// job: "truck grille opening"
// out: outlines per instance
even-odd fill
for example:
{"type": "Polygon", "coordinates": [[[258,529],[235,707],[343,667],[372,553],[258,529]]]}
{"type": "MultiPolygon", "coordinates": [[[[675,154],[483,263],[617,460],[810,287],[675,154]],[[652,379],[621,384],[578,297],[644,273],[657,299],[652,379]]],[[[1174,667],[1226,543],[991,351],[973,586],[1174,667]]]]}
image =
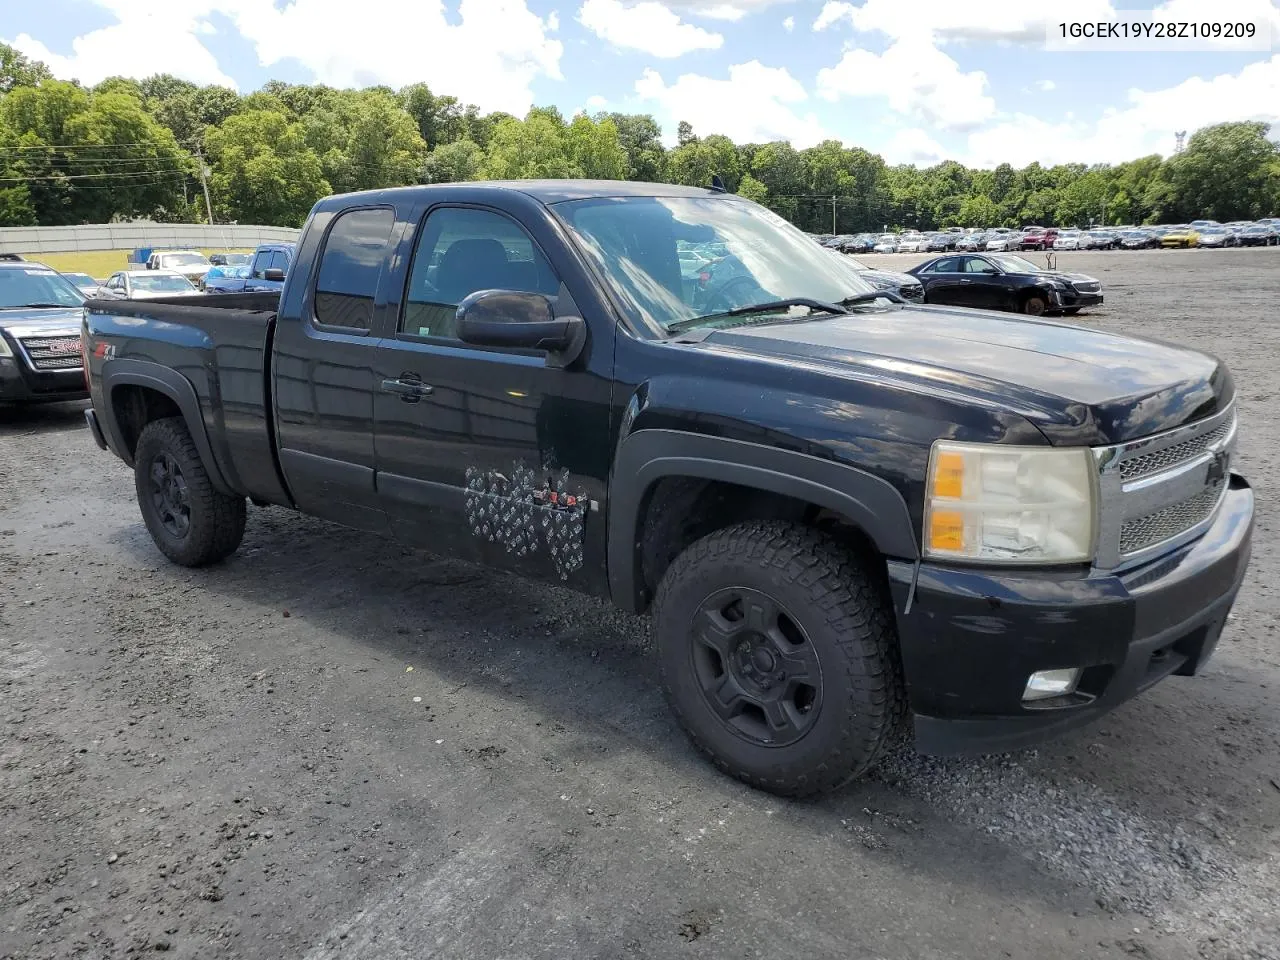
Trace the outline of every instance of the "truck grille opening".
{"type": "Polygon", "coordinates": [[[1173,538],[1206,520],[1216,508],[1227,486],[1224,482],[1206,488],[1196,495],[1143,516],[1126,521],[1122,524],[1120,538],[1120,554],[1130,554],[1173,538]]]}
{"type": "Polygon", "coordinates": [[[72,336],[36,337],[25,338],[20,341],[25,352],[30,366],[36,371],[59,371],[80,369],[83,364],[79,334],[72,336]]]}
{"type": "Polygon", "coordinates": [[[1233,411],[1232,416],[1209,432],[1166,448],[1138,456],[1124,462],[1120,468],[1121,481],[1128,482],[1173,468],[1200,455],[1225,440],[1235,428],[1236,419],[1233,411]]]}

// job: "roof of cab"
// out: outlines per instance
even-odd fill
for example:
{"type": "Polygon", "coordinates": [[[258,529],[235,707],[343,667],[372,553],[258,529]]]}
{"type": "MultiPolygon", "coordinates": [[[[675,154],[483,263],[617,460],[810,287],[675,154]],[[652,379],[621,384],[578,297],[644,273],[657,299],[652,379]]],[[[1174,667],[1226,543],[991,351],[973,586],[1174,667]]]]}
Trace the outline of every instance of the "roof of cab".
{"type": "Polygon", "coordinates": [[[546,179],[540,180],[476,181],[429,185],[419,185],[332,196],[321,200],[317,207],[324,209],[349,206],[352,197],[358,196],[367,201],[392,200],[410,193],[432,194],[466,192],[476,196],[488,191],[519,192],[545,204],[584,199],[628,197],[675,197],[706,198],[735,196],[711,189],[661,183],[601,180],[546,179]]]}

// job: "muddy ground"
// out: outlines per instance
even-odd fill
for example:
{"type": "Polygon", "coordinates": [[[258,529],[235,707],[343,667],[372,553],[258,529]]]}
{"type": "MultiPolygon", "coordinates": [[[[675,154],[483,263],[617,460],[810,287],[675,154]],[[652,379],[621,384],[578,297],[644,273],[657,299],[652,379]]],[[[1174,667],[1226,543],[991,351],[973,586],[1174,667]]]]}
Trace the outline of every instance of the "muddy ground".
{"type": "MultiPolygon", "coordinates": [[[[898,752],[875,778],[818,802],[788,803],[725,780],[696,757],[662,705],[644,621],[618,616],[595,602],[415,552],[276,509],[253,510],[241,552],[219,568],[193,572],[164,563],[138,520],[129,471],[90,443],[77,404],[0,415],[0,957],[9,958],[564,958],[1280,957],[1280,685],[1275,504],[1280,445],[1280,249],[1062,255],[1061,265],[1101,277],[1108,301],[1085,322],[1184,342],[1225,356],[1237,376],[1242,421],[1240,465],[1257,487],[1259,516],[1252,569],[1217,657],[1201,678],[1172,678],[1096,726],[1035,751],[945,764],[898,752]]],[[[917,257],[866,258],[904,266],[917,257]]]]}

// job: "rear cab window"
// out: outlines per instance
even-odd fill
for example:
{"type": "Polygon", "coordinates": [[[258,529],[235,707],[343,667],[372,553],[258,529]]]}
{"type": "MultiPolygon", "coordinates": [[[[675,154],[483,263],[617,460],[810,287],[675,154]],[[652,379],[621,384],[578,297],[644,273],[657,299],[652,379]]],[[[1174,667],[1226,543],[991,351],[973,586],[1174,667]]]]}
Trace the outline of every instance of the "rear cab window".
{"type": "Polygon", "coordinates": [[[395,211],[386,207],[350,209],[339,214],[330,225],[320,254],[313,299],[313,316],[315,324],[365,332],[371,329],[380,275],[389,251],[389,240],[395,224],[395,211]]]}

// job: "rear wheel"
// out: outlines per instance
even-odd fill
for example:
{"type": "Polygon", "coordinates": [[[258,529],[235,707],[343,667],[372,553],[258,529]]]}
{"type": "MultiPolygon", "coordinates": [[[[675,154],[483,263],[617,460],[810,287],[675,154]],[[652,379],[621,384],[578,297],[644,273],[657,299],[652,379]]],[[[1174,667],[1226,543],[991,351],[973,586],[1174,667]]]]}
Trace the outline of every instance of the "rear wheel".
{"type": "Polygon", "coordinates": [[[143,519],[156,545],[170,560],[184,566],[197,567],[220,561],[235,551],[242,540],[246,519],[245,498],[225,495],[215,490],[184,421],[180,416],[151,421],[142,431],[135,452],[135,488],[143,519]]]}
{"type": "Polygon", "coordinates": [[[871,768],[904,716],[905,693],[886,592],[871,573],[830,537],[788,523],[746,523],[720,530],[694,543],[670,564],[655,598],[655,627],[662,677],[669,702],[697,748],[725,772],[762,789],[788,796],[802,796],[834,788],[871,768]]]}
{"type": "Polygon", "coordinates": [[[1032,295],[1023,300],[1021,312],[1027,315],[1034,316],[1043,316],[1048,307],[1047,301],[1044,297],[1037,295],[1032,295]]]}

